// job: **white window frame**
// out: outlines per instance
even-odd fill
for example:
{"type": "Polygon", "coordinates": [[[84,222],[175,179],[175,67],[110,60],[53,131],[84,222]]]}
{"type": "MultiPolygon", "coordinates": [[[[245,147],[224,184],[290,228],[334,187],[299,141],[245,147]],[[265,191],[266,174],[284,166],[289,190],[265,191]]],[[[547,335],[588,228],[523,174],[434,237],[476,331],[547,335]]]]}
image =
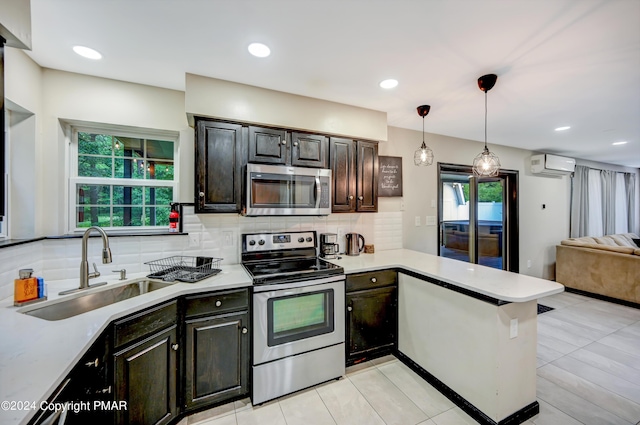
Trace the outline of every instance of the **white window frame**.
{"type": "MultiPolygon", "coordinates": [[[[179,195],[178,191],[179,187],[179,132],[144,129],[134,129],[122,126],[83,124],[73,123],[68,126],[69,159],[67,192],[68,210],[68,234],[77,234],[85,232],[86,227],[76,227],[76,200],[75,196],[76,185],[80,183],[101,185],[143,187],[152,185],[156,187],[170,187],[174,190],[172,202],[177,202],[179,195]],[[84,132],[96,134],[105,134],[126,137],[161,140],[173,142],[173,148],[174,180],[133,179],[121,178],[84,177],[78,177],[78,132],[84,132]]],[[[149,233],[164,233],[168,231],[168,227],[156,226],[122,226],[118,227],[104,227],[111,233],[135,234],[140,232],[149,233]]]]}

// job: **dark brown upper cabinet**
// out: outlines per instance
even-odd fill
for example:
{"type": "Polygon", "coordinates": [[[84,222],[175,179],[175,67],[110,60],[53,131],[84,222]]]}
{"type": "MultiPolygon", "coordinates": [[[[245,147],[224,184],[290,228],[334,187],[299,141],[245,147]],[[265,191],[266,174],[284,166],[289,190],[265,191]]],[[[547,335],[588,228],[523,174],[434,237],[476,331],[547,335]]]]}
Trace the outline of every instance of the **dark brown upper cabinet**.
{"type": "Polygon", "coordinates": [[[328,168],[328,139],[326,136],[296,132],[292,132],[291,135],[291,165],[296,166],[302,166],[318,168],[328,168]]]}
{"type": "Polygon", "coordinates": [[[336,213],[345,212],[377,212],[378,196],[378,142],[362,141],[356,141],[340,138],[330,138],[330,166],[332,170],[333,185],[332,190],[332,212],[336,213]]]}
{"type": "Polygon", "coordinates": [[[195,188],[195,213],[218,212],[224,213],[235,212],[240,212],[242,201],[243,167],[247,161],[247,128],[239,124],[227,123],[201,119],[196,122],[196,138],[195,161],[196,165],[195,188]]]}
{"type": "Polygon", "coordinates": [[[332,137],[330,140],[330,165],[332,172],[332,212],[336,213],[343,212],[354,212],[356,207],[356,179],[355,144],[353,140],[332,137]]]}
{"type": "Polygon", "coordinates": [[[284,165],[288,163],[288,135],[286,130],[273,129],[253,126],[249,126],[249,162],[255,163],[276,164],[284,165]]]}
{"type": "Polygon", "coordinates": [[[279,129],[249,126],[249,162],[282,165],[287,165],[320,168],[327,168],[328,160],[328,141],[326,136],[279,129]]]}
{"type": "Polygon", "coordinates": [[[356,187],[357,195],[356,210],[359,212],[377,212],[378,206],[378,142],[357,141],[356,170],[356,187]]]}

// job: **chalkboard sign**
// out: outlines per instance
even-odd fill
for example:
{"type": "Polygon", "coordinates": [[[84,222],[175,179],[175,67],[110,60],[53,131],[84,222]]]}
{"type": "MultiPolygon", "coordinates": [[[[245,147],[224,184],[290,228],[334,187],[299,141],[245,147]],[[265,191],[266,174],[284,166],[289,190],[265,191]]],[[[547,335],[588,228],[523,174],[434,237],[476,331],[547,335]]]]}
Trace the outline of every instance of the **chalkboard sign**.
{"type": "Polygon", "coordinates": [[[402,179],[402,157],[379,156],[379,180],[378,197],[399,197],[403,196],[402,179]]]}

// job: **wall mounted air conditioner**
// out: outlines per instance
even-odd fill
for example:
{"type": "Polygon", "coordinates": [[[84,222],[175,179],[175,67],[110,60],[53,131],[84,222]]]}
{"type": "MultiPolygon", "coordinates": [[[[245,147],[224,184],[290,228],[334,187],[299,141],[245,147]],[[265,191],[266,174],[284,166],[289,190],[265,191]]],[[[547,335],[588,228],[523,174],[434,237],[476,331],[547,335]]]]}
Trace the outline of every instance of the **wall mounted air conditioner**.
{"type": "Polygon", "coordinates": [[[547,154],[540,154],[531,156],[531,173],[536,174],[560,176],[569,174],[575,171],[575,159],[571,158],[547,154]]]}

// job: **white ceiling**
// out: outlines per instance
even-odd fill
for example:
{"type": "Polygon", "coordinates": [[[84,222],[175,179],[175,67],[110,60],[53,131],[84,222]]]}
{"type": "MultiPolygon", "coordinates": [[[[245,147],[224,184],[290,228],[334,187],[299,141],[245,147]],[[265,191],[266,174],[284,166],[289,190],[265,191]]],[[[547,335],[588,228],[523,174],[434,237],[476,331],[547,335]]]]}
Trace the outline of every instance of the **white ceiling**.
{"type": "Polygon", "coordinates": [[[491,149],[500,155],[499,144],[640,168],[640,0],[190,0],[31,0],[33,51],[28,53],[40,66],[174,89],[183,91],[186,72],[374,109],[388,112],[388,125],[421,130],[422,122],[416,111],[417,105],[430,104],[432,109],[424,124],[427,132],[480,141],[484,138],[484,96],[475,83],[482,74],[495,73],[499,76],[496,86],[489,92],[488,141],[491,149]],[[95,62],[75,55],[70,48],[78,43],[101,51],[103,59],[95,62]],[[270,45],[272,56],[261,60],[247,54],[247,44],[257,41],[270,45]],[[377,83],[389,77],[400,80],[397,88],[383,91],[377,83]],[[571,130],[560,133],[553,128],[570,124],[571,130]],[[625,146],[611,146],[621,140],[629,141],[625,146]]]}

